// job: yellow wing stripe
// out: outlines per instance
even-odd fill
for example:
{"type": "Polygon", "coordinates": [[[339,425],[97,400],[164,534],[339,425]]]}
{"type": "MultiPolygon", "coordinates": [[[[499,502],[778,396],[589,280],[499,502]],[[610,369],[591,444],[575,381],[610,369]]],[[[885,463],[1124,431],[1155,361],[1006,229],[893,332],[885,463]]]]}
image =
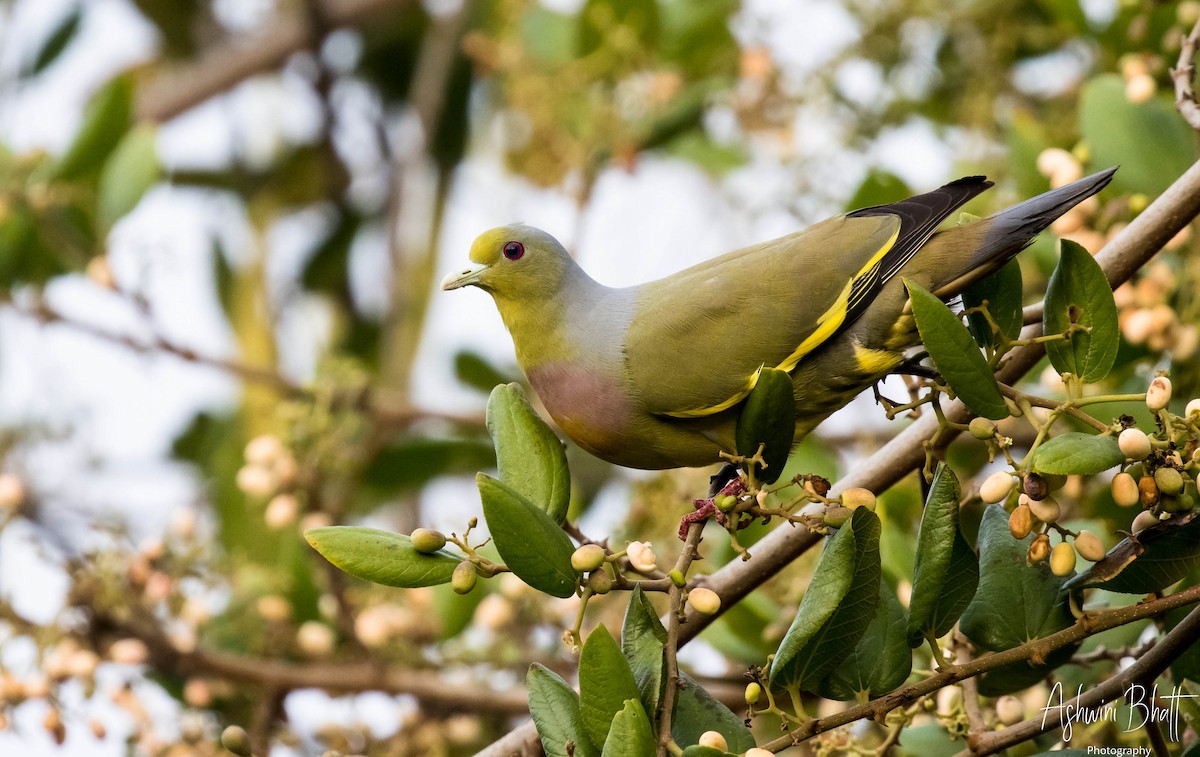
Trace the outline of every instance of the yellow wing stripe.
{"type": "MultiPolygon", "coordinates": [[[[836,332],[844,322],[850,307],[852,293],[856,294],[856,301],[862,297],[865,289],[854,293],[854,284],[871,273],[876,273],[883,256],[895,245],[900,231],[898,227],[890,238],[846,284],[833,305],[818,318],[817,327],[790,355],[777,365],[776,369],[791,373],[803,357],[822,344],[836,332]]],[[[755,387],[764,366],[760,366],[747,380],[742,389],[724,401],[711,406],[667,412],[661,415],[683,419],[704,417],[721,412],[732,407],[744,399],[755,387]]]]}

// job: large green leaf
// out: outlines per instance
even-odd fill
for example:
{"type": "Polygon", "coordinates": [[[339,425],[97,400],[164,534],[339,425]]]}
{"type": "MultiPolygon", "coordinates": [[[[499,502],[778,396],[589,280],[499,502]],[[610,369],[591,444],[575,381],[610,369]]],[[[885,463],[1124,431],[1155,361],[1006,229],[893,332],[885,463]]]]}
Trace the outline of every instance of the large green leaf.
{"type": "MultiPolygon", "coordinates": [[[[991,275],[977,282],[962,293],[964,308],[977,308],[986,301],[989,314],[1004,336],[1010,339],[1018,339],[1023,325],[1022,301],[1023,289],[1022,275],[1019,262],[1014,259],[991,275]]],[[[981,344],[993,344],[998,341],[987,319],[980,313],[968,314],[968,323],[975,340],[981,344]]]]}
{"type": "MultiPolygon", "coordinates": [[[[641,588],[634,588],[623,626],[622,649],[639,688],[642,702],[648,712],[657,712],[663,673],[663,647],[668,634],[641,588]]],[[[672,738],[682,746],[695,745],[702,733],[708,730],[715,730],[723,734],[732,750],[741,752],[755,745],[753,738],[741,719],[722,703],[714,698],[696,681],[686,673],[680,673],[681,684],[677,690],[672,722],[672,738]]]]}
{"type": "Polygon", "coordinates": [[[1111,287],[1101,267],[1088,251],[1074,242],[1062,240],[1059,261],[1049,281],[1045,298],[1044,329],[1045,334],[1062,334],[1074,323],[1088,328],[1072,333],[1069,340],[1046,341],[1046,350],[1051,363],[1059,373],[1071,373],[1088,383],[1098,381],[1107,375],[1115,361],[1119,340],[1116,307],[1111,287]]]}
{"type": "Polygon", "coordinates": [[[817,691],[820,696],[841,701],[852,700],[863,694],[873,697],[881,696],[900,686],[910,675],[912,664],[912,653],[907,642],[907,618],[904,609],[886,583],[881,582],[879,589],[880,597],[875,616],[850,656],[822,681],[817,691]]]}
{"type": "Polygon", "coordinates": [[[907,630],[909,646],[916,648],[927,637],[938,638],[948,632],[972,600],[979,580],[979,565],[974,552],[964,539],[959,528],[959,484],[952,470],[944,464],[940,464],[929,492],[918,533],[916,559],[907,630]]]}
{"type": "Polygon", "coordinates": [[[588,636],[583,646],[579,662],[580,704],[584,729],[594,745],[600,746],[605,744],[613,719],[625,706],[626,700],[639,700],[639,692],[632,672],[615,640],[604,625],[598,625],[588,636]]]}
{"type": "MultiPolygon", "coordinates": [[[[1044,679],[1054,669],[1069,662],[1079,647],[1080,643],[1072,643],[1051,652],[1043,662],[1021,661],[988,671],[979,678],[979,693],[984,696],[995,697],[1024,690],[1044,679]]],[[[1074,618],[1068,603],[1066,593],[1062,592],[1057,598],[1036,636],[1042,638],[1058,632],[1073,624],[1074,618]]]]}
{"type": "Polygon", "coordinates": [[[570,476],[564,446],[551,429],[535,412],[517,383],[495,386],[488,400],[486,423],[495,443],[500,479],[548,514],[559,525],[565,519],[570,500],[570,476]]]}
{"type": "Polygon", "coordinates": [[[1110,436],[1103,436],[1082,432],[1068,432],[1052,438],[1041,444],[1035,452],[1031,463],[1033,470],[1041,474],[1064,475],[1095,475],[1122,463],[1125,457],[1119,448],[1117,438],[1110,436]]]}
{"type": "Polygon", "coordinates": [[[579,577],[571,565],[571,557],[574,550],[569,538],[555,521],[515,490],[500,481],[481,473],[476,476],[485,518],[495,546],[508,568],[518,577],[534,588],[556,597],[564,598],[574,595],[579,577]]]}
{"type": "Polygon", "coordinates": [[[52,64],[70,44],[77,34],[81,25],[83,8],[79,5],[75,5],[71,9],[54,28],[38,50],[27,70],[29,75],[37,75],[52,64]]]}
{"type": "Polygon", "coordinates": [[[804,690],[810,690],[852,652],[873,618],[878,600],[881,569],[879,548],[880,522],[876,514],[861,506],[855,510],[851,518],[830,540],[815,570],[808,589],[801,601],[797,614],[779,647],[769,672],[771,685],[782,688],[798,685],[804,690]]]}
{"type": "Polygon", "coordinates": [[[103,167],[100,175],[97,193],[97,204],[98,218],[104,225],[109,226],[134,209],[146,192],[160,180],[162,173],[157,153],[157,131],[153,125],[141,125],[128,132],[117,145],[103,167]]]}
{"type": "Polygon", "coordinates": [[[1071,589],[1097,587],[1121,593],[1144,594],[1161,590],[1179,581],[1200,563],[1200,515],[1193,513],[1182,518],[1167,520],[1143,530],[1119,543],[1102,559],[1070,581],[1068,585],[1071,589]]]}
{"type": "Polygon", "coordinates": [[[667,634],[647,596],[639,586],[635,586],[626,611],[622,632],[622,651],[632,671],[640,693],[642,702],[648,712],[657,712],[664,665],[663,648],[667,638],[667,634]]]}
{"type": "Polygon", "coordinates": [[[1083,86],[1080,96],[1079,131],[1090,150],[1092,163],[1099,166],[1121,165],[1121,170],[1114,176],[1113,185],[1117,190],[1155,195],[1162,192],[1197,159],[1194,133],[1179,116],[1168,98],[1157,95],[1142,103],[1132,103],[1125,94],[1125,80],[1117,74],[1102,74],[1091,79],[1083,86]]]}
{"type": "Polygon", "coordinates": [[[449,582],[455,567],[464,559],[442,549],[429,555],[417,551],[408,536],[370,528],[346,526],[331,526],[310,529],[304,534],[311,546],[331,563],[345,572],[362,579],[391,586],[406,588],[429,586],[449,582]]]}
{"type": "Polygon", "coordinates": [[[795,404],[793,384],[790,375],[784,371],[765,367],[760,373],[757,382],[744,404],[737,423],[735,437],[738,454],[746,456],[754,455],[760,444],[764,445],[762,456],[766,466],[765,470],[756,465],[757,475],[765,483],[772,483],[777,480],[783,471],[792,447],[795,429],[795,404]]]}
{"type": "Polygon", "coordinates": [[[1026,560],[1028,548],[1033,539],[1032,533],[1020,541],[1014,538],[1008,528],[1008,514],[998,504],[986,508],[981,522],[978,540],[980,558],[980,582],[973,600],[961,617],[960,626],[962,632],[978,646],[991,651],[1002,651],[1037,637],[1050,616],[1065,579],[1053,575],[1045,562],[1027,566],[1026,560]]]}
{"type": "Polygon", "coordinates": [[[533,663],[527,675],[530,714],[536,726],[546,757],[595,757],[597,751],[586,734],[581,714],[579,695],[559,676],[539,663],[533,663]]]}
{"type": "Polygon", "coordinates": [[[110,81],[93,96],[86,107],[82,122],[73,140],[63,155],[59,158],[52,171],[54,178],[66,180],[78,178],[100,167],[132,126],[134,86],[132,74],[122,74],[110,81]]]}
{"type": "Polygon", "coordinates": [[[624,703],[624,707],[614,716],[602,753],[603,757],[647,757],[654,754],[657,746],[657,740],[648,717],[640,701],[636,699],[629,699],[624,703]]]}
{"type": "Polygon", "coordinates": [[[1007,417],[1008,411],[992,371],[966,328],[955,314],[939,298],[907,279],[905,283],[909,292],[913,313],[922,342],[940,373],[959,398],[977,414],[995,420],[1007,417]]]}

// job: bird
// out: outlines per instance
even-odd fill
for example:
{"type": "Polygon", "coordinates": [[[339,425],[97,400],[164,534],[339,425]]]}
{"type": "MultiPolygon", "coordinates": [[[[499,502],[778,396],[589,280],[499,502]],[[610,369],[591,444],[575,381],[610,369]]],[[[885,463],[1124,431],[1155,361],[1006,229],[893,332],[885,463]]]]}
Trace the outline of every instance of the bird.
{"type": "Polygon", "coordinates": [[[471,244],[469,267],[449,273],[440,284],[444,291],[472,286],[489,292],[513,341],[517,361],[538,398],[562,432],[587,452],[611,463],[637,469],[699,467],[722,461],[722,453],[734,453],[737,419],[764,366],[786,371],[792,379],[797,443],[833,412],[901,365],[919,339],[908,305],[907,279],[947,301],[1004,265],[1060,216],[1110,183],[1115,167],[1052,190],[979,220],[938,229],[955,210],[994,184],[982,176],[963,177],[927,193],[834,216],[786,236],[739,249],[647,283],[614,289],[594,281],[552,235],[529,225],[513,224],[486,230],[471,244]]]}

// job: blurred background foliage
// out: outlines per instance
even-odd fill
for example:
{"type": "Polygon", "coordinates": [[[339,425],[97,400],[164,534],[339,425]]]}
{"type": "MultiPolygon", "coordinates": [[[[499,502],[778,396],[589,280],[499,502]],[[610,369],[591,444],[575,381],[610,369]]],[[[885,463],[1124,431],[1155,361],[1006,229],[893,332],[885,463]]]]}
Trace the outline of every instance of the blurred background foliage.
{"type": "MultiPolygon", "coordinates": [[[[702,168],[704,188],[744,219],[745,244],[783,220],[797,228],[837,209],[889,202],[961,174],[987,173],[999,186],[971,206],[979,214],[1114,163],[1122,166],[1111,188],[1054,227],[1094,252],[1197,159],[1196,136],[1173,111],[1168,73],[1200,4],[1131,0],[930,3],[919,0],[852,0],[794,3],[721,0],[263,0],[243,6],[217,0],[122,0],[57,2],[50,21],[37,0],[2,3],[4,80],[0,90],[0,178],[0,292],[7,317],[80,332],[119,351],[152,352],[231,375],[238,383],[237,402],[204,407],[174,438],[169,455],[194,470],[195,496],[157,535],[101,512],[64,529],[64,503],[29,461],[64,441],[32,420],[4,430],[6,523],[24,522],[70,578],[70,595],[50,619],[34,622],[0,602],[1,643],[32,638],[35,649],[3,675],[27,688],[0,702],[5,724],[35,716],[54,741],[90,720],[86,696],[53,694],[64,681],[95,681],[95,658],[113,661],[116,641],[140,640],[148,668],[124,670],[115,700],[126,713],[115,737],[156,754],[180,745],[211,754],[216,724],[244,723],[259,746],[272,739],[306,753],[326,747],[389,754],[466,754],[505,731],[521,700],[479,695],[480,686],[510,687],[532,659],[565,664],[556,631],[574,612],[569,602],[548,604],[509,581],[462,599],[441,590],[397,592],[351,582],[306,548],[300,529],[324,523],[366,523],[408,531],[445,501],[427,496],[431,484],[494,464],[480,409],[492,385],[520,378],[512,361],[470,349],[439,353],[477,400],[454,412],[427,408],[413,390],[423,342],[443,340],[428,318],[441,269],[466,249],[443,250],[452,194],[479,178],[471,166],[501,161],[508,177],[489,191],[536,192],[584,217],[600,179],[666,160],[702,168]],[[226,353],[202,351],[184,334],[156,329],[156,311],[173,292],[145,290],[138,273],[155,251],[122,247],[121,232],[163,190],[231,209],[203,240],[212,276],[188,282],[219,306],[234,344],[226,353]],[[117,9],[120,24],[151,39],[148,54],[96,82],[69,140],[46,145],[13,125],[37,118],[21,95],[79,68],[98,43],[88,24],[117,9]],[[267,110],[290,97],[314,113],[307,126],[259,125],[216,159],[197,159],[159,139],[172,122],[217,99],[216,124],[235,133],[249,128],[236,100],[267,94],[267,110]],[[329,683],[337,691],[379,690],[402,694],[398,726],[371,733],[351,716],[286,724],[291,692],[329,683]],[[117,326],[70,306],[59,282],[104,289],[126,309],[117,326]],[[165,728],[137,715],[148,678],[196,717],[165,728]],[[408,683],[354,675],[380,662],[443,682],[441,697],[408,683]],[[273,239],[297,219],[305,219],[294,267],[281,276],[273,239]],[[284,324],[297,317],[320,324],[297,348],[284,324]],[[48,670],[47,660],[82,656],[78,669],[48,670]],[[367,277],[354,272],[369,254],[378,262],[367,277]],[[301,350],[300,369],[280,358],[301,350]]],[[[1185,230],[1137,281],[1117,292],[1124,338],[1113,388],[1141,390],[1152,368],[1171,368],[1181,402],[1200,393],[1196,243],[1185,230]]],[[[675,543],[670,536],[704,476],[689,470],[633,479],[571,450],[576,496],[571,513],[614,537],[675,543]]],[[[803,590],[808,567],[800,564],[740,605],[704,636],[718,656],[705,669],[736,684],[739,668],[772,650],[803,590]]],[[[788,470],[834,477],[894,430],[869,421],[817,435],[798,448],[788,470]]],[[[921,492],[912,478],[883,496],[885,573],[894,581],[911,574],[921,492]]],[[[1076,480],[1072,502],[1105,533],[1128,524],[1095,485],[1076,480]]],[[[1029,301],[1040,299],[1057,247],[1047,234],[1022,261],[1029,301]]],[[[968,475],[984,467],[980,445],[959,444],[948,450],[956,470],[968,475]]],[[[689,262],[687,250],[642,250],[689,262]]],[[[706,564],[710,570],[735,556],[729,549],[706,564]]],[[[458,504],[462,529],[474,503],[458,504]]],[[[80,474],[63,463],[54,478],[80,474]]],[[[1056,392],[1051,370],[1041,391],[1056,392]]]]}

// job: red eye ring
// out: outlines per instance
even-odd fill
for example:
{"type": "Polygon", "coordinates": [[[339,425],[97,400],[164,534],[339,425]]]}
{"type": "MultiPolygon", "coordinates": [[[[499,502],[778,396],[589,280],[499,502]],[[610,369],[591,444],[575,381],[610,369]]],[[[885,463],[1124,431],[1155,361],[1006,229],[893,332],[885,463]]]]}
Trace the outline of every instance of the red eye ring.
{"type": "Polygon", "coordinates": [[[503,255],[510,260],[517,260],[521,258],[525,251],[523,246],[520,242],[514,241],[510,241],[505,243],[502,249],[503,255]]]}

